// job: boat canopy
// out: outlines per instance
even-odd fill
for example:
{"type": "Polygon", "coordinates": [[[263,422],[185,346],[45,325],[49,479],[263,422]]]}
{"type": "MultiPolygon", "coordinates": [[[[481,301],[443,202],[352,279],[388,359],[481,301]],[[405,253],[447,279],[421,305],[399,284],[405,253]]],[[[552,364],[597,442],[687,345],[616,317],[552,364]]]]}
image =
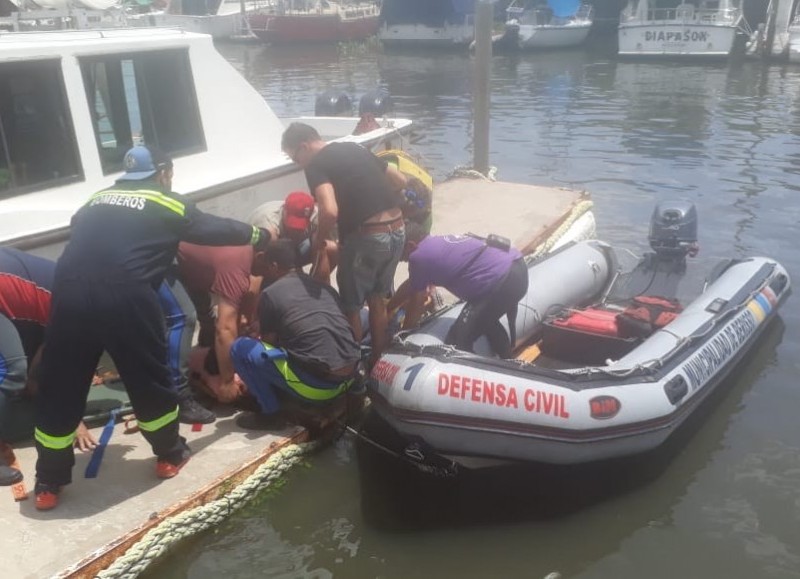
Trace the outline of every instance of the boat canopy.
{"type": "Polygon", "coordinates": [[[575,15],[579,11],[581,4],[581,0],[548,0],[548,4],[552,11],[554,16],[560,18],[567,18],[575,15]]]}
{"type": "Polygon", "coordinates": [[[441,27],[447,24],[463,24],[466,16],[474,13],[475,4],[473,0],[384,0],[381,11],[381,21],[389,25],[402,24],[422,24],[434,27],[441,27]]]}

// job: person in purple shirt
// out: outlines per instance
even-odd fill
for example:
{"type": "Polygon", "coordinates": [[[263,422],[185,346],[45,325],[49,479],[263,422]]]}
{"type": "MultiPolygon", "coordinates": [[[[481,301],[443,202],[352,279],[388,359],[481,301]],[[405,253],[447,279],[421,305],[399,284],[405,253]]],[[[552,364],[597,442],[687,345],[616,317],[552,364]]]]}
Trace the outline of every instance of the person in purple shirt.
{"type": "Polygon", "coordinates": [[[461,314],[449,331],[445,342],[465,351],[471,351],[478,337],[486,335],[494,352],[503,358],[511,358],[515,335],[514,323],[519,302],[528,290],[528,272],[521,253],[513,248],[504,249],[489,245],[481,238],[463,235],[428,236],[424,228],[408,223],[406,227],[407,239],[403,257],[409,264],[409,279],[400,286],[387,307],[389,311],[406,303],[406,313],[402,329],[409,329],[418,325],[429,286],[441,286],[466,302],[461,314]],[[498,320],[505,314],[509,319],[510,337],[498,320]]]}

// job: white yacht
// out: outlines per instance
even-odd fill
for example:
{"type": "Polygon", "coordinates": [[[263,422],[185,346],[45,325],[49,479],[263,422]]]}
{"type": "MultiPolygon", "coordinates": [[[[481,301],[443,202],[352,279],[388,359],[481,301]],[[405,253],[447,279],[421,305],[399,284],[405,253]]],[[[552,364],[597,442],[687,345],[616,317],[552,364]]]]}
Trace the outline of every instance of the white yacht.
{"type": "MultiPolygon", "coordinates": [[[[790,62],[800,62],[800,2],[795,0],[792,10],[792,17],[787,27],[788,37],[786,41],[787,46],[786,50],[790,62]]],[[[774,40],[777,44],[778,39],[774,40]]],[[[776,31],[776,37],[778,36],[776,31]]]]}
{"type": "Polygon", "coordinates": [[[441,48],[458,47],[466,47],[474,40],[474,14],[475,4],[474,0],[383,0],[380,16],[380,25],[378,36],[382,43],[389,46],[412,47],[428,46],[441,48]]]}
{"type": "Polygon", "coordinates": [[[618,54],[625,56],[710,57],[728,57],[732,51],[737,34],[741,32],[749,37],[752,32],[743,16],[741,0],[630,0],[620,16],[618,32],[619,45],[618,54]]]}
{"type": "Polygon", "coordinates": [[[83,30],[0,34],[0,223],[0,244],[13,245],[51,258],[58,256],[68,236],[70,218],[92,193],[110,185],[122,172],[122,156],[133,143],[153,144],[173,156],[175,164],[174,188],[212,213],[243,219],[262,202],[280,199],[292,189],[308,190],[303,172],[281,152],[280,138],[287,123],[299,119],[316,127],[324,139],[352,140],[374,148],[397,147],[412,123],[404,119],[379,120],[380,127],[358,136],[352,136],[357,118],[327,117],[279,119],[257,91],[214,49],[212,37],[168,29],[131,28],[107,30],[83,30]]]}
{"type": "Polygon", "coordinates": [[[541,0],[514,0],[506,10],[506,33],[516,39],[517,46],[521,49],[538,49],[570,47],[582,44],[588,35],[592,24],[593,10],[591,5],[582,3],[578,0],[549,0],[545,2],[541,0]]]}

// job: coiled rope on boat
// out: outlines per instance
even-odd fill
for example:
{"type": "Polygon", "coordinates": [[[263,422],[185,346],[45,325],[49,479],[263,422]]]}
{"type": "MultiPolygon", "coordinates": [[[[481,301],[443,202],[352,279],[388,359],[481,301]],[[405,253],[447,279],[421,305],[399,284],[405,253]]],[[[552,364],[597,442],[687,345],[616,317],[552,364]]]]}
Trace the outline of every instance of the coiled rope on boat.
{"type": "Polygon", "coordinates": [[[150,564],[163,555],[181,540],[216,526],[245,505],[260,491],[270,486],[291,468],[302,460],[304,456],[320,447],[323,441],[312,442],[290,445],[276,452],[251,475],[240,484],[217,499],[166,519],[157,526],[149,531],[110,566],[97,574],[96,579],[133,579],[143,572],[150,564]]]}

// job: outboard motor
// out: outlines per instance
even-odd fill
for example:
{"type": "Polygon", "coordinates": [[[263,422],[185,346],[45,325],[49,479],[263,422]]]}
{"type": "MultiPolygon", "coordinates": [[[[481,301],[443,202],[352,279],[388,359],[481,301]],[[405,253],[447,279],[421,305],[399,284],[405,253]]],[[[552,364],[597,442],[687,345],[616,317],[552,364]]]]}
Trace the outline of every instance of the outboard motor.
{"type": "Polygon", "coordinates": [[[315,103],[315,116],[350,116],[352,112],[352,102],[349,96],[343,92],[332,90],[328,90],[317,96],[315,103]]]}
{"type": "Polygon", "coordinates": [[[698,252],[697,235],[698,223],[697,212],[694,204],[688,201],[670,201],[660,203],[656,206],[651,219],[649,235],[649,243],[657,258],[673,260],[677,258],[682,259],[687,256],[693,256],[698,252]]]}
{"type": "Polygon", "coordinates": [[[363,117],[367,113],[371,114],[375,117],[382,117],[389,113],[393,108],[393,102],[391,97],[387,91],[383,89],[375,89],[362,96],[359,102],[359,116],[363,117]]]}

